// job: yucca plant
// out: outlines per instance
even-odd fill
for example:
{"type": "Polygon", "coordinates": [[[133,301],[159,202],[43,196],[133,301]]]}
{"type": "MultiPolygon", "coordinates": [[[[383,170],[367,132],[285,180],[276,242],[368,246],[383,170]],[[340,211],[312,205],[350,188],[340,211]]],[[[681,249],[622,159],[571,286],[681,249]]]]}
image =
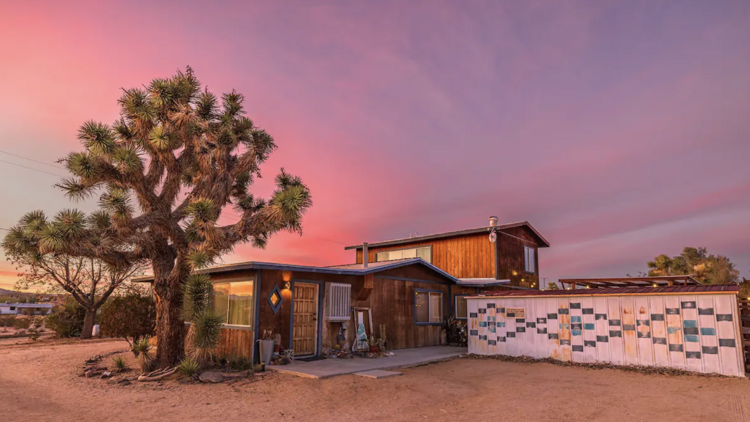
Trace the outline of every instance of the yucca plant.
{"type": "MultiPolygon", "coordinates": [[[[160,367],[173,367],[182,359],[184,349],[181,290],[190,273],[209,264],[241,243],[249,242],[263,248],[271,235],[283,230],[301,233],[303,213],[312,205],[310,192],[300,178],[292,176],[282,169],[276,178],[276,189],[267,200],[258,198],[249,191],[253,181],[261,175],[261,166],[276,148],[274,139],[245,115],[243,95],[234,91],[218,97],[202,87],[191,68],[170,77],[155,79],[142,88],[125,89],[119,101],[121,118],[111,125],[90,121],[81,126],[78,134],[83,150],[72,153],[62,160],[72,176],[57,184],[71,198],[77,201],[97,194],[101,211],[108,217],[95,220],[108,228],[86,224],[81,215],[71,212],[61,216],[61,224],[42,228],[39,235],[40,248],[80,256],[92,256],[117,269],[145,259],[152,268],[157,308],[156,335],[158,339],[157,357],[160,367]],[[219,225],[219,217],[229,205],[237,211],[238,218],[230,224],[219,225]]],[[[27,226],[18,235],[33,229],[27,226]]]]}
{"type": "Polygon", "coordinates": [[[112,360],[116,370],[119,372],[121,372],[127,369],[127,363],[125,359],[121,356],[118,356],[112,359],[112,360]]]}
{"type": "Polygon", "coordinates": [[[209,276],[204,274],[192,274],[187,280],[183,289],[184,302],[183,309],[183,320],[191,322],[186,338],[186,355],[193,355],[196,349],[195,340],[196,324],[199,316],[209,308],[211,299],[212,289],[212,284],[209,276]]]}
{"type": "Polygon", "coordinates": [[[200,370],[201,366],[195,358],[191,357],[187,357],[182,360],[178,366],[178,371],[183,377],[194,380],[198,377],[200,370]]]}
{"type": "Polygon", "coordinates": [[[221,335],[221,326],[224,318],[212,309],[206,309],[197,316],[193,323],[194,329],[193,342],[192,340],[193,349],[191,354],[203,367],[207,364],[219,343],[221,335]]]}
{"type": "Polygon", "coordinates": [[[151,355],[152,346],[149,342],[150,338],[148,337],[144,337],[136,341],[135,341],[132,347],[132,350],[135,355],[137,359],[142,372],[145,373],[149,372],[152,368],[154,363],[153,359],[151,355]]]}

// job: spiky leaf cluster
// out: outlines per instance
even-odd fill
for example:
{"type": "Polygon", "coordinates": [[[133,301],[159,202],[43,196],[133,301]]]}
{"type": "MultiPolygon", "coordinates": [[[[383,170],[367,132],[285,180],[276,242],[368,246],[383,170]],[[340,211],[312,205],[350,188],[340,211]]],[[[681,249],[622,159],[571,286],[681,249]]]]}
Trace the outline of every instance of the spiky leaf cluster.
{"type": "MultiPolygon", "coordinates": [[[[255,198],[249,190],[255,179],[261,178],[260,167],[276,148],[274,139],[245,115],[245,97],[236,90],[218,97],[202,87],[190,67],[169,78],[157,78],[145,87],[125,89],[119,101],[121,117],[111,125],[91,121],[83,124],[78,135],[84,151],[71,153],[63,161],[73,176],[57,184],[72,200],[98,195],[101,208],[108,217],[92,216],[97,226],[117,233],[140,258],[153,258],[166,253],[189,264],[194,269],[208,265],[239,242],[249,242],[263,248],[271,234],[281,230],[301,231],[301,217],[312,204],[309,190],[298,177],[291,176],[282,169],[276,180],[277,187],[270,199],[255,198]],[[238,216],[229,225],[219,226],[223,208],[232,205],[238,216]]],[[[48,247],[62,247],[70,235],[53,231],[46,236],[48,247]]]]}

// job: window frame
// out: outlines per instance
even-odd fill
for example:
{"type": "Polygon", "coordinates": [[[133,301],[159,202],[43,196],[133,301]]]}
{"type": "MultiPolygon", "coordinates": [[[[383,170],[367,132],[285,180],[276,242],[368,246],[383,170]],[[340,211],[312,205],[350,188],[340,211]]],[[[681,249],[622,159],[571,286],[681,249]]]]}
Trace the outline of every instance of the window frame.
{"type": "MultiPolygon", "coordinates": [[[[230,329],[240,329],[253,331],[257,323],[256,319],[257,317],[257,308],[260,304],[257,296],[258,294],[257,281],[255,276],[250,277],[243,277],[212,281],[211,307],[213,310],[214,302],[213,290],[215,284],[229,284],[253,281],[253,308],[251,318],[251,325],[241,325],[237,324],[221,323],[221,326],[230,329]]],[[[229,315],[230,307],[228,302],[226,319],[229,320],[229,315]]],[[[280,298],[283,298],[280,293],[280,298]]],[[[231,294],[231,288],[230,290],[230,296],[231,294]]]]}
{"type": "Polygon", "coordinates": [[[532,246],[524,245],[524,250],[525,272],[528,274],[536,274],[536,247],[532,246]],[[529,270],[529,263],[533,264],[529,270]]]}
{"type": "Polygon", "coordinates": [[[470,294],[463,293],[459,294],[454,294],[454,304],[453,315],[456,320],[461,320],[463,321],[468,319],[468,302],[467,304],[467,308],[466,317],[460,317],[457,315],[458,305],[457,307],[458,302],[458,298],[462,297],[466,297],[473,296],[470,294]]]}
{"type": "Polygon", "coordinates": [[[419,288],[415,288],[414,295],[413,294],[414,302],[413,308],[414,312],[414,321],[415,325],[420,326],[442,326],[445,316],[445,311],[444,292],[439,290],[427,289],[419,288]],[[429,293],[437,293],[441,295],[441,318],[440,322],[417,322],[417,297],[418,293],[427,293],[428,297],[427,303],[428,309],[428,321],[431,310],[430,307],[429,293]]]}
{"type": "Polygon", "coordinates": [[[375,251],[374,257],[376,262],[383,262],[394,261],[389,259],[390,260],[380,261],[378,259],[378,255],[379,253],[403,251],[405,250],[427,248],[429,249],[429,259],[428,263],[432,264],[433,258],[433,248],[431,244],[430,245],[426,245],[406,247],[379,251],[375,251]]]}

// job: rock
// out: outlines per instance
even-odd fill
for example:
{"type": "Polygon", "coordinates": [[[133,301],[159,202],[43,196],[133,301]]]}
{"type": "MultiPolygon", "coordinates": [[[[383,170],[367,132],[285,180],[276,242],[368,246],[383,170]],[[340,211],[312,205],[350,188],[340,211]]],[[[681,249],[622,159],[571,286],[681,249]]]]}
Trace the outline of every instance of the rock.
{"type": "Polygon", "coordinates": [[[123,385],[130,385],[131,383],[131,381],[127,379],[123,379],[117,382],[120,384],[123,385]]]}
{"type": "Polygon", "coordinates": [[[112,372],[107,371],[107,372],[102,373],[101,378],[110,378],[112,376],[112,372]]]}
{"type": "Polygon", "coordinates": [[[200,374],[199,378],[201,382],[212,383],[219,383],[223,382],[224,377],[221,373],[213,371],[208,371],[200,374]]]}
{"type": "Polygon", "coordinates": [[[90,370],[85,372],[85,377],[89,378],[100,375],[101,373],[100,371],[96,370],[90,370]]]}

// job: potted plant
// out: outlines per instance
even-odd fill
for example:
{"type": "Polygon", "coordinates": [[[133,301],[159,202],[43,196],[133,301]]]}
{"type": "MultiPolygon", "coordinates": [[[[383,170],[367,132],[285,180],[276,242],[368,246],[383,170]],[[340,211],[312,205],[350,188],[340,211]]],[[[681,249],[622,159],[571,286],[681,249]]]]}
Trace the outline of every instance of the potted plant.
{"type": "Polygon", "coordinates": [[[369,340],[370,350],[371,353],[377,353],[380,351],[378,345],[378,343],[374,336],[375,335],[371,335],[369,340]]]}
{"type": "Polygon", "coordinates": [[[261,360],[265,365],[269,365],[271,361],[273,355],[274,349],[274,342],[273,329],[264,329],[263,332],[262,338],[258,340],[260,352],[261,360]]]}

